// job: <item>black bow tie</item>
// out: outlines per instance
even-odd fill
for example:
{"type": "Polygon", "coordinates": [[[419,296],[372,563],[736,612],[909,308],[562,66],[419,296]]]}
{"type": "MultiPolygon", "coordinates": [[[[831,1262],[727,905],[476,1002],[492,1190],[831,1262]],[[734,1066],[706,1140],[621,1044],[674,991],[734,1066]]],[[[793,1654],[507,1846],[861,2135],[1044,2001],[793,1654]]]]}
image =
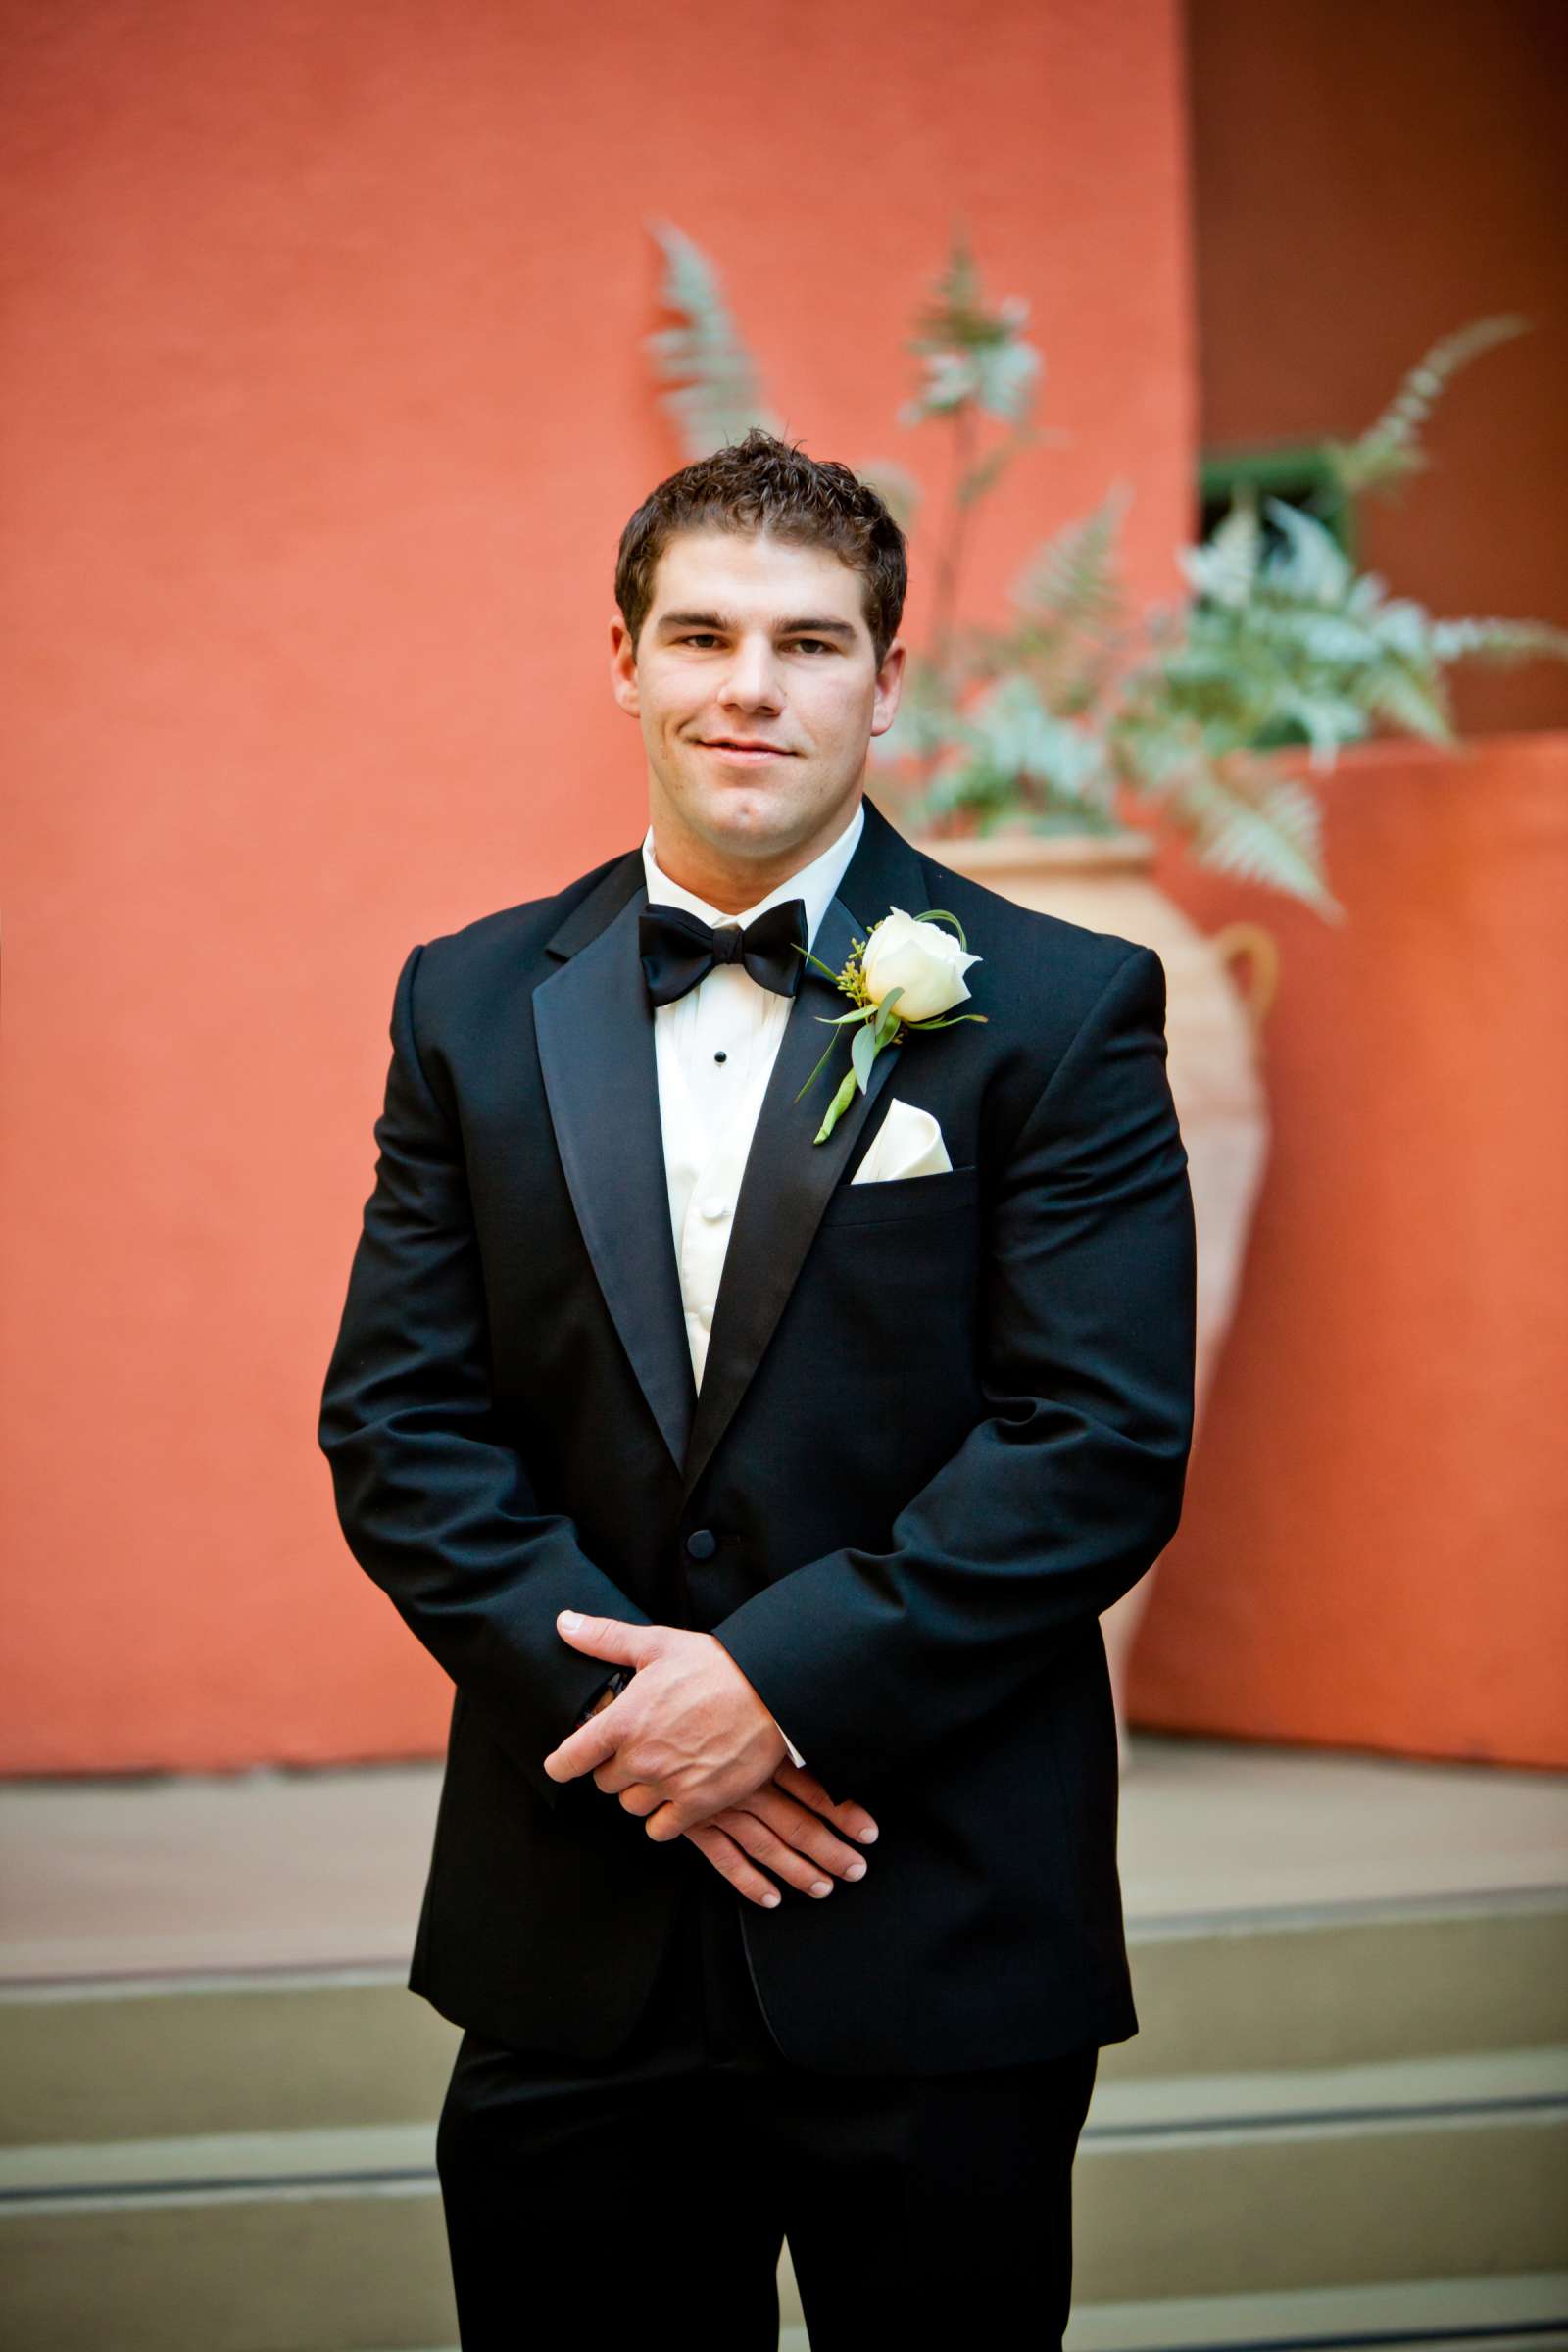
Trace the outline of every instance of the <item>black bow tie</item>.
{"type": "Polygon", "coordinates": [[[653,1005],[672,1004],[698,985],[717,963],[740,963],[758,984],[786,998],[795,996],[804,966],[808,935],[804,899],[796,898],[774,905],[743,928],[732,923],[714,929],[689,910],[665,905],[649,905],[639,917],[639,955],[653,1005]]]}

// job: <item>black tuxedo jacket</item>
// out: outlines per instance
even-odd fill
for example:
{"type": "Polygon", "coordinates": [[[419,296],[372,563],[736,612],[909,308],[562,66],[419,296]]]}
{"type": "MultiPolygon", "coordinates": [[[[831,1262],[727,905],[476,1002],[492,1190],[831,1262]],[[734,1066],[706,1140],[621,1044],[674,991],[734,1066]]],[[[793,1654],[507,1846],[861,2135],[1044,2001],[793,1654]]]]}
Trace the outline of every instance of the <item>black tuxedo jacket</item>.
{"type": "Polygon", "coordinates": [[[638,957],[641,852],[410,952],[396,986],[378,1160],[323,1396],[320,1432],[349,1546],[457,1686],[433,1851],[409,1982],[445,2016],[495,2040],[587,2059],[609,2054],[638,2020],[697,1852],[685,1838],[661,1845],[590,1778],[558,1786],[541,1768],[609,1671],[559,1639],[560,1608],[712,1631],[835,1796],[861,1800],[881,1824],[866,1878],[822,1904],[789,1890],[771,1913],[735,1897],[756,1988],[784,2054],[820,2071],[923,2073],[1023,2061],[1136,2034],[1116,1869],[1117,1740],[1099,1616],[1152,1564],[1178,1525],[1193,1421],[1196,1248],[1187,1162],[1165,1072],[1163,965],[1146,947],[1021,908],[921,856],[867,803],[865,828],[813,946],[833,970],[889,907],[956,912],[975,953],[969,1007],[988,1016],[887,1048],[827,1144],[811,1142],[849,1049],[795,1102],[846,1001],[809,966],[793,1004],[746,1164],[699,1396],[685,1342],[662,1150],[653,1025],[638,957]],[[894,1093],[940,1120],[951,1173],[850,1185],[894,1093]]]}

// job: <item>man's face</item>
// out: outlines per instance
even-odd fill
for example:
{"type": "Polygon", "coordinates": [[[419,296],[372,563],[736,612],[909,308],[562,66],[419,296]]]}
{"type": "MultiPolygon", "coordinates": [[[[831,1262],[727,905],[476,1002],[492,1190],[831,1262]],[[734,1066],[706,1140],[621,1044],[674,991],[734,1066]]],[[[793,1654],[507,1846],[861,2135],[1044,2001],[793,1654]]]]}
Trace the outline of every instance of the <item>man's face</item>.
{"type": "Polygon", "coordinates": [[[705,531],[676,534],[658,561],[652,601],[635,657],[621,617],[612,621],[612,689],[622,708],[639,720],[647,756],[651,815],[662,863],[668,850],[704,871],[724,870],[772,888],[771,868],[782,874],[818,854],[848,823],[862,790],[870,737],[888,728],[898,707],[905,654],[896,641],[879,670],[863,611],[861,577],[827,550],[785,543],[768,535],[705,531]]]}

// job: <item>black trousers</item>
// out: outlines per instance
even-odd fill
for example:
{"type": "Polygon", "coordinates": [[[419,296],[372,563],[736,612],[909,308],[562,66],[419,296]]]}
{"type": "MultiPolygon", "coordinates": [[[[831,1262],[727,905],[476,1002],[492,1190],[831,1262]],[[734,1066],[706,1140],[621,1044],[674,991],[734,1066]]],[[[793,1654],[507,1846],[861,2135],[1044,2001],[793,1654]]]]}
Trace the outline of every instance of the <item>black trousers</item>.
{"type": "MultiPolygon", "coordinates": [[[[739,1898],[693,1848],[698,1868],[650,2004],[627,2046],[592,2068],[464,2034],[439,2121],[437,2158],[464,2352],[546,2352],[607,2340],[642,2343],[662,2328],[687,2352],[776,2352],[779,2322],[775,2271],[787,2233],[812,2352],[871,2352],[881,2343],[947,2352],[996,2326],[1020,2352],[1056,2352],[1071,2303],[1071,2168],[1099,2064],[1093,2044],[1046,2061],[959,2074],[845,2077],[806,2071],[783,2060],[758,2005],[740,1937],[739,1898]]],[[[854,1900],[853,1886],[824,1899],[854,1900]]]]}

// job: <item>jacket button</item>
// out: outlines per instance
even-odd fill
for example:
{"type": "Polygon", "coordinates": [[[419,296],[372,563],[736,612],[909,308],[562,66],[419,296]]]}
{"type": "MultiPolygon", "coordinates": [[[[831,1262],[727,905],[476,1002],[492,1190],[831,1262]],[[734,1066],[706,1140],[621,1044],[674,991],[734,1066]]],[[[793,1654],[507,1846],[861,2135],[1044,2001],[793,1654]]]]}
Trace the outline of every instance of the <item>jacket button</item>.
{"type": "Polygon", "coordinates": [[[712,1531],[706,1528],[700,1528],[691,1532],[686,1539],[685,1549],[693,1560],[704,1561],[712,1558],[717,1548],[717,1540],[712,1531]]]}

